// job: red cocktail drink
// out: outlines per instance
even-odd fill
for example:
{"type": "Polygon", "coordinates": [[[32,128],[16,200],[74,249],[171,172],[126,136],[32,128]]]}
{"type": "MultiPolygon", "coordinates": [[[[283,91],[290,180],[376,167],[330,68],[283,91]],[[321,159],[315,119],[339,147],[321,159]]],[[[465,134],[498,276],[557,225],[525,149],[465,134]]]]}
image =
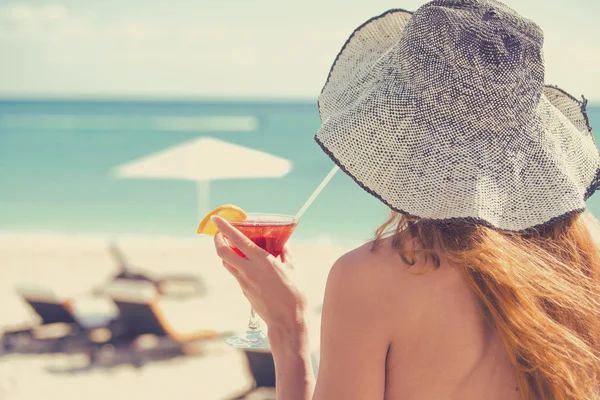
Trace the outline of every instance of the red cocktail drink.
{"type": "MultiPolygon", "coordinates": [[[[242,221],[233,221],[230,223],[257,245],[276,257],[280,255],[284,246],[292,234],[297,224],[294,218],[289,216],[267,215],[254,215],[250,214],[246,220],[242,221]]],[[[241,254],[236,248],[236,253],[241,254]]]]}
{"type": "MultiPolygon", "coordinates": [[[[286,243],[292,234],[297,224],[297,220],[294,216],[274,214],[247,214],[246,220],[240,221],[230,221],[231,224],[258,246],[277,257],[281,254],[286,243]]],[[[259,319],[255,312],[252,308],[249,324],[246,333],[243,335],[230,337],[225,342],[232,346],[243,348],[262,348],[269,347],[268,337],[261,330],[259,319]]],[[[240,256],[245,257],[243,253],[237,249],[233,248],[240,256]]]]}

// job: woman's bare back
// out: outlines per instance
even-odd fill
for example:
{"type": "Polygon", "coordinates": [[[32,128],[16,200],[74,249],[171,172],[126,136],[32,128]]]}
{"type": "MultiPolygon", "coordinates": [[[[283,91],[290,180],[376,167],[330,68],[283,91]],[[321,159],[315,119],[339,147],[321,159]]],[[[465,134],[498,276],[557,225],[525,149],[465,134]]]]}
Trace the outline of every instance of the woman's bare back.
{"type": "Polygon", "coordinates": [[[362,265],[372,273],[381,290],[372,292],[386,303],[380,306],[388,308],[389,319],[386,323],[391,332],[386,360],[385,398],[407,400],[497,400],[518,400],[519,395],[513,369],[499,335],[487,322],[480,305],[457,268],[451,267],[442,255],[440,268],[434,269],[420,257],[410,269],[386,241],[375,251],[371,251],[369,244],[352,252],[351,256],[360,259],[362,265]]]}

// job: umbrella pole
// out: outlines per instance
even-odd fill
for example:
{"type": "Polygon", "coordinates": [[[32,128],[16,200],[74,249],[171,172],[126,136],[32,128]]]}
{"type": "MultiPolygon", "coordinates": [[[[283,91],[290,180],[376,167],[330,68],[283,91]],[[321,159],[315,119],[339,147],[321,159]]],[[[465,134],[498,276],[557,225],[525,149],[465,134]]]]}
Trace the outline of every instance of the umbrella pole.
{"type": "Polygon", "coordinates": [[[197,181],[197,193],[198,207],[199,219],[203,218],[210,210],[210,192],[209,181],[197,181]]]}

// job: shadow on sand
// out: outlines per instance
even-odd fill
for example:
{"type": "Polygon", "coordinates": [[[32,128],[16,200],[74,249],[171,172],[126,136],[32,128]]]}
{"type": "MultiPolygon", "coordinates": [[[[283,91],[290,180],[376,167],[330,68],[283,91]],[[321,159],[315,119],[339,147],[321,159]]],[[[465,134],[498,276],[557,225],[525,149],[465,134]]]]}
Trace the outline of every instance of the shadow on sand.
{"type": "Polygon", "coordinates": [[[160,338],[149,335],[139,337],[131,341],[118,341],[114,343],[89,343],[88,338],[78,335],[53,338],[15,338],[11,350],[4,349],[0,351],[0,358],[15,355],[46,355],[51,354],[67,356],[67,363],[58,367],[54,365],[45,367],[46,371],[53,374],[70,374],[85,373],[95,369],[109,370],[124,365],[130,365],[139,369],[150,363],[162,362],[184,357],[201,357],[207,354],[215,354],[229,349],[219,338],[204,340],[182,344],[165,337],[160,338]],[[73,359],[72,364],[68,359],[73,359]]]}

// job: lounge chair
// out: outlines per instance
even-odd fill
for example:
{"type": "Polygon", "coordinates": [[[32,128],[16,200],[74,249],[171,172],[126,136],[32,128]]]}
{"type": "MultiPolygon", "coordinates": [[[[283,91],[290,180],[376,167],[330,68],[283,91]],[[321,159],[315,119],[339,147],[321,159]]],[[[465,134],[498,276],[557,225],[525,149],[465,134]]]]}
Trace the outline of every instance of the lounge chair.
{"type": "MultiPolygon", "coordinates": [[[[155,286],[158,293],[164,296],[177,297],[182,298],[205,295],[206,288],[202,280],[196,276],[191,274],[169,274],[154,276],[137,268],[132,267],[126,258],[123,252],[115,242],[110,242],[109,251],[118,268],[118,273],[113,276],[108,284],[115,281],[126,280],[148,282],[155,286]]],[[[104,292],[104,287],[99,287],[94,290],[95,294],[100,294],[104,292]]]]}
{"type": "Polygon", "coordinates": [[[275,370],[273,357],[269,349],[244,349],[244,353],[246,357],[249,369],[250,370],[255,381],[255,388],[268,387],[275,387],[275,370]]]}
{"type": "Polygon", "coordinates": [[[124,280],[118,280],[107,286],[106,293],[114,303],[119,311],[120,316],[119,331],[113,334],[114,344],[118,342],[132,342],[145,335],[150,335],[173,342],[182,348],[187,344],[201,340],[220,337],[224,334],[214,329],[199,326],[195,326],[190,329],[182,329],[173,325],[160,307],[160,297],[154,285],[148,282],[124,280]]]}
{"type": "MultiPolygon", "coordinates": [[[[252,348],[244,349],[244,353],[247,361],[249,371],[253,377],[254,383],[253,387],[249,390],[235,396],[230,400],[275,400],[275,393],[276,379],[274,361],[270,349],[252,348]]],[[[311,354],[315,376],[317,375],[319,364],[319,349],[314,349],[311,354]]]]}
{"type": "Polygon", "coordinates": [[[111,329],[111,325],[117,321],[117,315],[113,312],[90,314],[82,314],[75,309],[73,299],[71,298],[57,295],[53,290],[42,286],[23,286],[17,288],[17,292],[24,301],[35,313],[39,317],[40,323],[5,331],[2,337],[2,345],[5,350],[14,350],[20,343],[34,339],[49,339],[54,340],[53,351],[62,351],[68,339],[81,338],[88,340],[93,332],[98,329],[111,329]]]}

